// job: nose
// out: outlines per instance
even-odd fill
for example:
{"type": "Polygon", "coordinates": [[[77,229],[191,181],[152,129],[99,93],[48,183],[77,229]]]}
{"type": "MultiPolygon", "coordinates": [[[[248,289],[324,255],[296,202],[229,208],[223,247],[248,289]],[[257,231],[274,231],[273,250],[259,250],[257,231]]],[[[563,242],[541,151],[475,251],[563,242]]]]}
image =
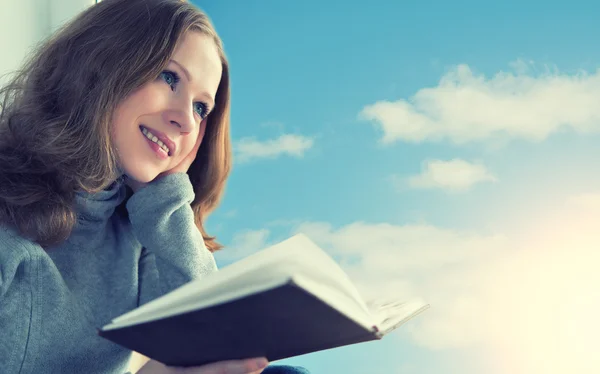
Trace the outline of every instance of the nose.
{"type": "Polygon", "coordinates": [[[188,133],[193,131],[198,124],[195,122],[198,122],[194,116],[193,109],[193,105],[184,105],[181,103],[175,103],[167,110],[163,111],[163,120],[168,123],[178,126],[182,132],[188,133]]]}

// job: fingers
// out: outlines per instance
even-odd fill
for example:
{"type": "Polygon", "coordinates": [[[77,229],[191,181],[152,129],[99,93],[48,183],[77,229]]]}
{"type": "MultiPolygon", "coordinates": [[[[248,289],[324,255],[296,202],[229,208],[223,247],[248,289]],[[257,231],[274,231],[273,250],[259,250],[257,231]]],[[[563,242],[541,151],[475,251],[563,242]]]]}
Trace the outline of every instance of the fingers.
{"type": "Polygon", "coordinates": [[[255,359],[235,360],[219,362],[214,363],[199,367],[181,368],[177,368],[177,374],[260,374],[268,364],[268,361],[264,358],[253,358],[255,359]]]}

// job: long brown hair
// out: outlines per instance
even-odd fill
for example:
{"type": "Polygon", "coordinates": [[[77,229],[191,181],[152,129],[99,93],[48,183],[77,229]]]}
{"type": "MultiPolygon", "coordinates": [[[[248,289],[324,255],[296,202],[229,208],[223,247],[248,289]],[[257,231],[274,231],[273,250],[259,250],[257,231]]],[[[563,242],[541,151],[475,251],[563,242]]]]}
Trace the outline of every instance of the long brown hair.
{"type": "Polygon", "coordinates": [[[198,30],[214,39],[222,61],[223,72],[215,100],[215,107],[209,116],[205,136],[196,158],[188,172],[196,196],[191,205],[196,223],[211,253],[223,247],[203,229],[206,216],[219,204],[231,167],[229,68],[221,41],[208,17],[193,5],[183,0],[105,0],[84,11],[40,44],[23,66],[0,91],[0,223],[14,226],[20,234],[46,248],[59,244],[68,238],[77,219],[74,207],[75,192],[79,190],[95,193],[106,188],[120,176],[117,153],[111,138],[111,116],[118,104],[137,88],[159,76],[185,33],[198,30]]]}

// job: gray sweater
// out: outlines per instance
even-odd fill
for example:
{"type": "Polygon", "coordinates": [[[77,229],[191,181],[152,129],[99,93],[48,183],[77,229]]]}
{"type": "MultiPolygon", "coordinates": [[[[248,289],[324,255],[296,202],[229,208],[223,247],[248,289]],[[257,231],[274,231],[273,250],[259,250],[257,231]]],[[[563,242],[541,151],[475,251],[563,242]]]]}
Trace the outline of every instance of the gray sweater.
{"type": "Polygon", "coordinates": [[[122,177],[107,189],[96,194],[77,192],[75,203],[79,219],[67,241],[46,252],[38,245],[22,237],[13,229],[0,226],[0,374],[61,373],[67,374],[126,373],[131,351],[98,336],[96,329],[110,322],[114,318],[154,299],[194,279],[217,270],[213,256],[205,247],[201,234],[194,224],[194,216],[190,205],[195,196],[187,173],[177,173],[156,180],[130,197],[126,203],[129,219],[114,209],[126,199],[127,190],[122,177]]]}

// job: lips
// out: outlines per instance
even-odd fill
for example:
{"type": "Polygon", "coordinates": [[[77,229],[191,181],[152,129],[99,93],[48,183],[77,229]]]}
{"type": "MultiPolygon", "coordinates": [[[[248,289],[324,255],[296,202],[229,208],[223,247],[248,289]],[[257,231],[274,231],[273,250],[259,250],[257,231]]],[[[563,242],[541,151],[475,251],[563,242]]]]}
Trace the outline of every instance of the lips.
{"type": "Polygon", "coordinates": [[[141,131],[143,127],[144,128],[151,132],[154,135],[168,147],[170,152],[169,151],[169,156],[171,156],[175,154],[176,148],[176,144],[165,134],[155,129],[149,127],[144,124],[139,125],[139,127],[141,131]]]}

